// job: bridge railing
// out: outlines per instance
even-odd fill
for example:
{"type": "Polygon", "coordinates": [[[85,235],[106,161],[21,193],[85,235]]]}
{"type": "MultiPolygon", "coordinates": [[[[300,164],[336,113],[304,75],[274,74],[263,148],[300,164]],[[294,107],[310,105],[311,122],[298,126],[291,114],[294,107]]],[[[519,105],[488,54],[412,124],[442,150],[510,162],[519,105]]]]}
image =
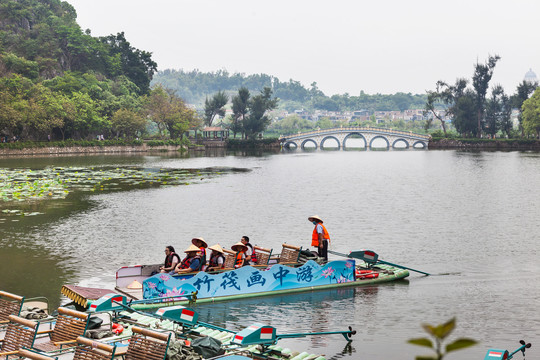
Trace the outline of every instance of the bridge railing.
{"type": "Polygon", "coordinates": [[[418,137],[428,140],[430,137],[430,135],[418,134],[411,131],[406,131],[389,129],[385,128],[369,127],[339,127],[341,128],[323,129],[316,130],[300,133],[280,136],[279,139],[285,139],[297,137],[303,137],[313,135],[319,135],[327,133],[338,132],[366,131],[375,132],[379,132],[388,134],[401,135],[411,136],[418,137]]]}

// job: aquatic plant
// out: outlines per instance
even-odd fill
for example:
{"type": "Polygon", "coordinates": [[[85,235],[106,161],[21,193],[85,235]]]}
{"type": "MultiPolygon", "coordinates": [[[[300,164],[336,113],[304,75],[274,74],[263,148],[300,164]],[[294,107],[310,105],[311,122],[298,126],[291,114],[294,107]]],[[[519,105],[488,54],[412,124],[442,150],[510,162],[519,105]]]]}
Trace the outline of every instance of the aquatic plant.
{"type": "MultiPolygon", "coordinates": [[[[11,206],[16,203],[27,203],[44,200],[63,199],[73,192],[99,192],[114,191],[163,186],[186,185],[202,181],[229,172],[239,171],[239,169],[210,168],[198,169],[177,169],[143,168],[128,166],[126,167],[49,167],[42,169],[30,169],[26,168],[16,169],[0,168],[0,207],[2,202],[11,206]]],[[[6,215],[34,215],[37,213],[24,212],[19,209],[7,209],[6,215]]]]}
{"type": "Polygon", "coordinates": [[[447,353],[469,347],[474,345],[477,343],[475,340],[467,338],[460,338],[445,346],[445,352],[442,352],[443,341],[448,337],[455,327],[456,319],[454,318],[445,323],[435,326],[427,324],[422,324],[422,326],[427,333],[435,340],[435,344],[430,338],[417,338],[408,340],[408,343],[433,349],[437,355],[433,356],[417,356],[415,360],[441,360],[447,353]]]}

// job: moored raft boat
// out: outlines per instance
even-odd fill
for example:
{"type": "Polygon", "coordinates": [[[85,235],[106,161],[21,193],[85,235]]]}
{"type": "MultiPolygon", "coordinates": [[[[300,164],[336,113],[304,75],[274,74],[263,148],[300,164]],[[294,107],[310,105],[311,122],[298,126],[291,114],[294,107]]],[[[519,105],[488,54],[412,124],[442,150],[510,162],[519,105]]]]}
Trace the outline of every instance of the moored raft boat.
{"type": "MultiPolygon", "coordinates": [[[[223,301],[243,298],[275,295],[356,286],[362,286],[394,281],[405,278],[409,275],[408,270],[384,264],[369,268],[357,267],[354,259],[332,261],[322,266],[311,260],[297,268],[277,264],[262,270],[248,266],[218,274],[199,273],[189,279],[179,280],[166,274],[157,274],[143,281],[143,298],[150,302],[146,304],[133,304],[137,308],[146,309],[156,307],[155,303],[149,303],[159,299],[174,296],[180,297],[195,294],[197,303],[223,301]]],[[[157,305],[163,307],[163,302],[157,305]]]]}

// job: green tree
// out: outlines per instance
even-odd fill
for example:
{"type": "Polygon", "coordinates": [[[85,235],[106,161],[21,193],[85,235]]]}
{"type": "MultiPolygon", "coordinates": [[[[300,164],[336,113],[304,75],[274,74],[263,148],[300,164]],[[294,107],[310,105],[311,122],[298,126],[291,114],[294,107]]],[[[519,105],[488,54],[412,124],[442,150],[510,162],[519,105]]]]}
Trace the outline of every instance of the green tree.
{"type": "Polygon", "coordinates": [[[199,119],[195,110],[188,107],[180,97],[176,96],[172,90],[158,86],[151,91],[150,95],[145,102],[145,108],[152,121],[155,122],[162,137],[164,132],[167,131],[171,139],[181,138],[188,129],[199,125],[199,119]]]}
{"type": "Polygon", "coordinates": [[[522,81],[517,87],[516,92],[511,97],[512,106],[518,109],[519,113],[518,117],[519,125],[522,136],[524,136],[523,120],[522,113],[522,106],[525,100],[527,100],[539,85],[537,82],[533,83],[526,81],[522,81]]]}
{"type": "Polygon", "coordinates": [[[147,125],[147,121],[145,117],[140,114],[128,109],[121,109],[116,111],[113,115],[111,119],[111,125],[114,132],[117,138],[123,137],[132,138],[143,135],[147,125]]]}
{"type": "Polygon", "coordinates": [[[280,131],[284,134],[291,134],[296,133],[299,131],[304,131],[313,129],[313,123],[307,120],[302,118],[295,114],[288,116],[276,123],[271,125],[271,128],[280,131]]]}
{"type": "Polygon", "coordinates": [[[327,117],[322,117],[316,122],[315,126],[318,128],[323,129],[329,129],[334,127],[334,123],[327,117]]]}
{"type": "Polygon", "coordinates": [[[110,35],[99,39],[110,47],[108,52],[109,57],[107,59],[111,66],[108,69],[111,76],[115,76],[123,74],[127,76],[140,89],[138,94],[148,94],[150,90],[150,82],[154,74],[157,70],[157,64],[151,59],[151,53],[134,48],[126,39],[124,33],[122,32],[115,35],[110,35]],[[122,73],[116,73],[119,67],[122,73]]]}
{"type": "Polygon", "coordinates": [[[266,113],[276,108],[279,101],[276,97],[272,98],[273,92],[269,87],[265,87],[259,95],[253,96],[249,103],[249,115],[244,119],[243,128],[245,129],[246,137],[253,138],[257,135],[265,130],[271,121],[270,117],[266,113]]]}
{"type": "Polygon", "coordinates": [[[423,329],[435,340],[435,344],[430,338],[417,338],[408,340],[408,343],[433,349],[437,355],[433,356],[417,356],[415,360],[442,360],[445,355],[451,352],[469,347],[474,345],[478,342],[469,338],[460,338],[447,345],[443,352],[443,342],[451,333],[454,330],[456,322],[455,318],[454,318],[445,323],[435,326],[427,324],[422,324],[423,329]]]}
{"type": "Polygon", "coordinates": [[[250,94],[249,90],[245,87],[241,87],[238,91],[237,95],[233,96],[232,101],[232,107],[233,115],[231,129],[235,139],[237,133],[242,133],[242,139],[244,134],[243,124],[245,120],[249,110],[249,106],[250,94]]]}
{"type": "Polygon", "coordinates": [[[535,134],[536,139],[540,138],[540,88],[537,88],[532,97],[524,101],[522,107],[523,123],[523,127],[526,134],[535,134]]]}
{"type": "Polygon", "coordinates": [[[485,118],[486,97],[489,87],[489,83],[493,75],[495,65],[500,58],[497,54],[493,56],[489,56],[485,64],[481,64],[477,63],[475,66],[475,70],[472,79],[472,85],[475,90],[477,119],[477,130],[476,135],[481,138],[483,125],[485,118]]]}
{"type": "Polygon", "coordinates": [[[492,89],[491,97],[486,102],[486,118],[484,131],[493,137],[500,131],[504,133],[509,137],[512,129],[511,114],[512,109],[510,99],[505,93],[503,88],[499,84],[492,89]]]}
{"type": "Polygon", "coordinates": [[[452,122],[457,131],[462,135],[467,136],[476,136],[478,130],[476,121],[477,119],[476,115],[476,111],[475,94],[471,91],[467,91],[464,95],[458,97],[455,103],[452,107],[452,112],[453,118],[452,122]]]}
{"type": "Polygon", "coordinates": [[[226,95],[224,91],[219,91],[213,95],[211,99],[206,98],[205,103],[204,109],[205,117],[205,123],[207,126],[211,126],[214,119],[216,115],[223,117],[225,116],[225,111],[224,107],[227,103],[229,99],[227,95],[226,95]]]}

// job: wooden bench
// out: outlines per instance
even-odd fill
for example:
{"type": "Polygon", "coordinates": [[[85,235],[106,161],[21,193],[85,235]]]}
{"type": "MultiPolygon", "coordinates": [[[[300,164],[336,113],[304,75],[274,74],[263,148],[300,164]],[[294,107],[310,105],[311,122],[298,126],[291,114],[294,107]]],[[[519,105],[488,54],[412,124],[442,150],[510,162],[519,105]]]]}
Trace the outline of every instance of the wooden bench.
{"type": "Polygon", "coordinates": [[[25,319],[11,314],[8,318],[9,323],[3,340],[0,343],[0,359],[2,359],[9,355],[17,354],[22,347],[30,348],[33,346],[36,338],[36,331],[38,324],[37,322],[25,319]]]}
{"type": "Polygon", "coordinates": [[[0,291],[0,325],[9,323],[9,315],[19,315],[23,305],[24,301],[24,297],[12,294],[4,291],[0,291]]]}
{"type": "Polygon", "coordinates": [[[49,334],[50,341],[36,344],[34,346],[35,349],[46,352],[56,351],[63,349],[64,345],[71,345],[70,347],[76,346],[75,345],[77,337],[84,335],[88,327],[90,316],[90,314],[61,307],[58,310],[58,316],[54,328],[47,330],[38,332],[38,334],[49,334]]]}
{"type": "MultiPolygon", "coordinates": [[[[129,345],[125,353],[125,360],[165,360],[171,337],[171,333],[167,334],[154,331],[133,326],[132,328],[133,334],[129,341],[129,345]]],[[[124,352],[119,349],[116,355],[123,355],[124,352]]]]}

